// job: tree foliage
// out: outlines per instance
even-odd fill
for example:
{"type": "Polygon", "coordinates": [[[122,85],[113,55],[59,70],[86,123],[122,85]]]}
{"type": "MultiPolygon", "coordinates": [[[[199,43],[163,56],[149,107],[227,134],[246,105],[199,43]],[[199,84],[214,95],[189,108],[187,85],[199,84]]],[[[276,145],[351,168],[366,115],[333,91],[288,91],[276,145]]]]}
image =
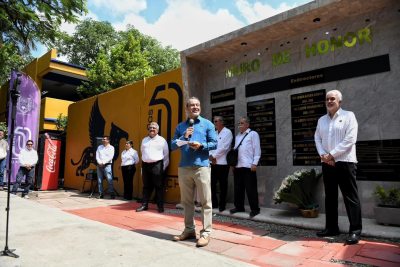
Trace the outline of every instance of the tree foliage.
{"type": "Polygon", "coordinates": [[[10,79],[11,71],[13,69],[17,70],[21,70],[27,63],[33,59],[30,55],[18,53],[20,52],[18,50],[13,44],[9,43],[0,47],[0,85],[4,84],[6,81],[10,79]]]}
{"type": "Polygon", "coordinates": [[[63,132],[63,133],[67,131],[68,120],[68,116],[64,115],[61,113],[60,113],[57,118],[56,121],[56,126],[57,130],[63,132]]]}
{"type": "Polygon", "coordinates": [[[76,31],[73,35],[63,34],[57,43],[59,51],[66,56],[71,63],[87,67],[88,82],[83,82],[82,86],[78,87],[78,91],[82,97],[87,97],[111,90],[144,78],[180,67],[179,51],[169,46],[163,47],[160,42],[153,38],[143,34],[132,26],[128,26],[128,30],[117,32],[109,22],[99,22],[88,19],[83,21],[76,27],[76,31]]]}
{"type": "Polygon", "coordinates": [[[69,63],[87,67],[95,63],[97,57],[100,52],[109,51],[117,43],[119,38],[117,33],[109,22],[95,21],[91,19],[86,19],[76,26],[74,34],[70,35],[64,32],[59,37],[55,44],[58,48],[58,52],[67,56],[69,63]]]}
{"type": "Polygon", "coordinates": [[[145,54],[141,52],[139,41],[134,38],[133,34],[129,34],[111,49],[110,54],[104,52],[100,52],[95,62],[90,67],[87,72],[88,82],[85,82],[77,89],[81,96],[86,97],[94,95],[117,88],[152,75],[153,72],[146,59],[145,54]]]}
{"type": "Polygon", "coordinates": [[[86,12],[86,0],[48,0],[44,1],[34,0],[27,1],[23,0],[0,0],[0,85],[8,80],[12,69],[22,69],[32,58],[29,51],[34,48],[37,42],[49,45],[54,42],[59,34],[59,29],[62,22],[76,22],[79,15],[86,12]]]}
{"type": "Polygon", "coordinates": [[[54,41],[58,34],[60,26],[62,22],[77,22],[78,16],[86,11],[86,1],[80,0],[45,0],[47,1],[33,0],[28,1],[22,0],[0,0],[0,29],[1,33],[0,40],[0,46],[4,43],[11,43],[20,48],[28,49],[35,48],[35,42],[39,42],[45,44],[54,41]]]}

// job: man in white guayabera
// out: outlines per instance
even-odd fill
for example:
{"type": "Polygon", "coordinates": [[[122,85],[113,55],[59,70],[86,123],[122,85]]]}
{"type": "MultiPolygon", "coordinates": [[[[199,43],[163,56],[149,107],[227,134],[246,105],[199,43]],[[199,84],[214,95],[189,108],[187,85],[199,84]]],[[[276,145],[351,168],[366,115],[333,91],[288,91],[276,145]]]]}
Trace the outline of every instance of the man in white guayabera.
{"type": "Polygon", "coordinates": [[[19,158],[19,162],[20,166],[17,175],[16,180],[11,193],[16,194],[19,187],[21,187],[24,189],[22,193],[22,198],[29,198],[28,195],[30,187],[33,185],[33,181],[35,170],[35,166],[38,161],[38,156],[37,152],[33,147],[33,141],[29,139],[26,143],[26,147],[20,151],[19,158]],[[24,186],[21,186],[22,180],[26,176],[24,186]]]}
{"type": "Polygon", "coordinates": [[[356,180],[356,165],[357,161],[356,154],[356,144],[358,129],[358,124],[355,116],[353,112],[341,109],[342,99],[341,91],[333,90],[326,93],[326,102],[327,114],[321,117],[318,121],[315,137],[316,147],[321,159],[325,194],[326,225],[323,231],[317,232],[317,236],[321,237],[334,236],[339,234],[338,219],[338,186],[342,193],[350,225],[349,230],[349,234],[346,240],[346,244],[357,244],[360,238],[362,227],[361,209],[356,180]]]}

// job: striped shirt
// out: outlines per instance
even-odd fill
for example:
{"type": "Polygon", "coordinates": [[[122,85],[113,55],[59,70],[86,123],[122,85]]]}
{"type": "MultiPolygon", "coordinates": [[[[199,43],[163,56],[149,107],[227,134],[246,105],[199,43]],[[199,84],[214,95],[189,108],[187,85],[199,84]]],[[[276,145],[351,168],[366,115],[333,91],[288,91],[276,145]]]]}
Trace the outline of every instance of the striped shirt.
{"type": "Polygon", "coordinates": [[[334,158],[335,162],[341,161],[344,162],[352,162],[357,163],[356,152],[356,147],[355,145],[357,140],[358,124],[353,112],[344,110],[340,108],[331,119],[328,113],[319,119],[316,131],[314,137],[317,150],[320,156],[327,154],[331,154],[334,158]]]}

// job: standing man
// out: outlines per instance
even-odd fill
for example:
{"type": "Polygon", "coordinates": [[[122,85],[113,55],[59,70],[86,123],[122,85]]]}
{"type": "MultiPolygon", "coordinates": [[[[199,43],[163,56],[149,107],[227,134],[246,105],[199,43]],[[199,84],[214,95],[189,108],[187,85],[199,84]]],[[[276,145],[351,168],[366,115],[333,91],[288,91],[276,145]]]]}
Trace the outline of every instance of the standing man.
{"type": "Polygon", "coordinates": [[[7,140],[4,139],[5,135],[5,133],[4,131],[0,129],[0,190],[3,190],[4,182],[4,177],[6,166],[6,159],[9,148],[7,140]]]}
{"type": "Polygon", "coordinates": [[[143,211],[148,209],[148,202],[154,187],[159,214],[164,212],[164,204],[163,200],[164,196],[164,180],[163,182],[164,172],[169,164],[169,151],[167,142],[162,136],[158,135],[159,129],[159,125],[155,122],[151,122],[148,127],[148,136],[143,139],[141,144],[142,162],[143,195],[142,206],[135,210],[138,212],[143,211]]]}
{"type": "Polygon", "coordinates": [[[114,155],[114,147],[110,143],[109,136],[103,136],[102,140],[102,144],[98,147],[96,152],[97,170],[98,182],[99,194],[99,198],[102,199],[104,198],[103,187],[103,178],[106,177],[108,184],[108,190],[111,199],[115,199],[115,194],[113,186],[112,162],[114,155]]]}
{"type": "Polygon", "coordinates": [[[356,144],[358,129],[358,124],[353,112],[341,109],[342,95],[340,91],[336,90],[332,90],[326,93],[326,102],[327,114],[323,116],[319,119],[315,134],[315,141],[317,150],[321,158],[325,195],[326,226],[324,231],[317,232],[317,236],[322,237],[339,235],[338,218],[338,187],[340,187],[343,197],[350,225],[349,230],[349,235],[346,241],[347,244],[355,244],[359,241],[362,228],[361,208],[356,181],[356,144]]]}
{"type": "Polygon", "coordinates": [[[241,117],[239,121],[239,127],[238,125],[239,132],[235,139],[235,148],[238,149],[238,163],[234,170],[234,204],[235,208],[231,209],[230,212],[232,214],[245,211],[244,205],[245,197],[245,193],[246,191],[249,204],[251,209],[249,217],[252,218],[260,213],[259,202],[258,198],[257,177],[256,172],[258,163],[260,159],[261,155],[260,139],[258,133],[250,129],[250,120],[246,117],[241,117]]]}
{"type": "Polygon", "coordinates": [[[217,145],[217,149],[210,151],[209,159],[211,163],[211,181],[212,203],[213,208],[219,208],[220,212],[224,211],[226,207],[226,198],[227,194],[228,182],[229,166],[227,165],[226,156],[230,149],[233,137],[232,132],[228,128],[224,127],[224,121],[222,116],[214,116],[214,123],[218,136],[217,145]],[[217,183],[219,183],[219,189],[220,193],[219,198],[219,202],[217,195],[217,183]]]}
{"type": "Polygon", "coordinates": [[[33,185],[33,181],[35,170],[35,166],[38,161],[38,156],[37,152],[33,147],[33,141],[29,139],[26,143],[26,148],[20,151],[19,158],[19,162],[20,166],[16,178],[16,182],[13,186],[12,193],[16,194],[18,189],[21,185],[22,180],[25,175],[25,184],[23,188],[24,190],[21,197],[24,198],[29,198],[28,195],[30,187],[33,185]]]}
{"type": "Polygon", "coordinates": [[[178,170],[178,175],[180,190],[181,200],[184,210],[184,218],[185,228],[181,235],[174,236],[173,240],[178,241],[182,241],[187,239],[196,238],[194,218],[195,206],[194,208],[195,189],[196,187],[200,199],[203,228],[200,232],[200,237],[197,242],[197,247],[202,247],[208,245],[212,228],[212,208],[211,197],[209,157],[209,151],[217,148],[217,138],[214,126],[210,121],[200,116],[201,108],[199,99],[195,97],[190,97],[186,104],[186,111],[189,119],[178,124],[171,145],[171,149],[175,150],[179,147],[181,151],[181,158],[178,170]]]}

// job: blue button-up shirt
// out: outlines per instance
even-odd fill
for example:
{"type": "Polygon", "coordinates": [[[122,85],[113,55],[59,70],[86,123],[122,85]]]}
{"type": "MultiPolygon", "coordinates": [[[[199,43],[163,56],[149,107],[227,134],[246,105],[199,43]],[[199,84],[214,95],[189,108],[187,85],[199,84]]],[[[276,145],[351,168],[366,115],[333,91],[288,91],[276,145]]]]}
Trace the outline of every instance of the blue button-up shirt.
{"type": "Polygon", "coordinates": [[[174,137],[171,143],[171,150],[181,149],[181,159],[179,167],[202,166],[201,167],[209,166],[209,151],[217,148],[217,135],[215,129],[215,127],[212,122],[200,116],[198,116],[195,120],[193,125],[194,131],[191,137],[188,141],[196,141],[200,143],[201,147],[197,150],[190,148],[189,145],[184,145],[180,147],[177,146],[177,140],[187,140],[184,136],[186,131],[189,126],[189,121],[187,120],[180,123],[176,128],[175,132],[174,137]]]}

